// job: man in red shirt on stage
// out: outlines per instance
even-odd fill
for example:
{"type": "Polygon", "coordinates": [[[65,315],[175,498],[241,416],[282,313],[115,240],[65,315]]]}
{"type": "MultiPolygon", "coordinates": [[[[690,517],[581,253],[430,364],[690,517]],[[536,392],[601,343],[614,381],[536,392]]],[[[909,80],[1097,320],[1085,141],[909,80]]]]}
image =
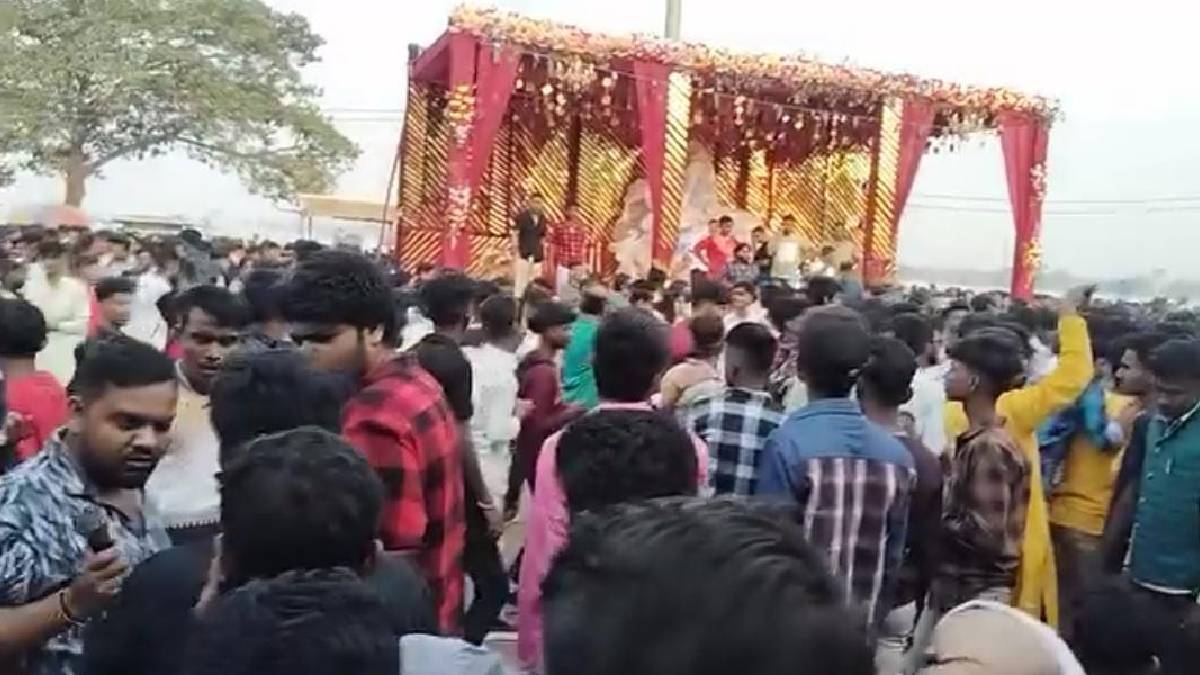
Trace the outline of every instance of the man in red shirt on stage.
{"type": "Polygon", "coordinates": [[[731,216],[726,215],[721,217],[714,227],[710,224],[710,233],[695,246],[694,253],[706,267],[708,278],[712,280],[720,280],[724,277],[727,266],[732,259],[736,242],[732,236],[733,220],[731,216]]]}
{"type": "Polygon", "coordinates": [[[565,284],[569,283],[571,270],[577,267],[587,265],[587,248],[589,244],[589,230],[581,221],[579,207],[573,204],[567,207],[565,220],[556,226],[552,234],[552,249],[556,272],[555,277],[556,289],[561,293],[565,284]]]}

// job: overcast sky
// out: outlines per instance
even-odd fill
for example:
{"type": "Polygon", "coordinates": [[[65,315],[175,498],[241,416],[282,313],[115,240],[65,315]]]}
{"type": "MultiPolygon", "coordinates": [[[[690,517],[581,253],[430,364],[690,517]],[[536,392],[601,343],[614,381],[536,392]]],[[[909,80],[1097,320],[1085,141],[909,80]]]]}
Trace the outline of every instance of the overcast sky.
{"type": "MultiPolygon", "coordinates": [[[[849,3],[772,0],[683,0],[683,38],[740,49],[807,53],[834,60],[850,57],[857,64],[969,82],[1009,86],[1059,97],[1067,118],[1050,133],[1049,191],[1042,232],[1046,264],[1100,277],[1124,276],[1164,268],[1172,275],[1200,278],[1194,252],[1200,250],[1200,98],[1194,74],[1200,51],[1194,32],[1200,10],[1169,0],[1118,3],[1120,10],[1045,0],[1009,0],[1003,4],[938,0],[859,0],[849,3]]],[[[447,0],[267,0],[278,9],[303,13],[327,42],[320,62],[306,74],[324,90],[324,105],[363,152],[357,167],[340,180],[341,194],[377,200],[383,197],[399,132],[404,93],[406,44],[432,42],[443,29],[454,2],[447,0]]],[[[901,261],[918,266],[996,268],[1010,261],[1012,236],[1000,151],[993,140],[981,148],[925,157],[901,229],[901,261]]],[[[97,214],[173,214],[209,219],[214,225],[292,223],[272,205],[249,195],[237,180],[177,156],[111,166],[103,180],[91,182],[86,208],[97,214]]],[[[662,29],[662,2],[654,0],[507,0],[499,6],[598,30],[656,32],[662,29]]],[[[14,187],[0,193],[0,209],[9,204],[50,202],[62,198],[59,181],[23,176],[14,187]]]]}

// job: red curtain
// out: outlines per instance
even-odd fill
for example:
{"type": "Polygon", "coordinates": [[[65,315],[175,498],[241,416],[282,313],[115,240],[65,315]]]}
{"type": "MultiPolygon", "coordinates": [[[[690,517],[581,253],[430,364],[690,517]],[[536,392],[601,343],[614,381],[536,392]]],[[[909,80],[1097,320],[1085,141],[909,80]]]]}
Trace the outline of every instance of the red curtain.
{"type": "Polygon", "coordinates": [[[1048,131],[1042,120],[1024,113],[1006,112],[999,115],[999,125],[1009,197],[1013,209],[1015,233],[1011,292],[1014,297],[1027,300],[1032,298],[1034,281],[1039,257],[1038,247],[1044,186],[1044,175],[1048,146],[1048,131]]]}
{"type": "Polygon", "coordinates": [[[476,70],[476,85],[475,108],[469,146],[470,165],[469,180],[473,198],[479,194],[490,157],[492,147],[499,129],[504,120],[515,82],[520,58],[518,52],[511,45],[490,49],[480,49],[476,70]]]}
{"type": "MultiPolygon", "coordinates": [[[[446,145],[446,232],[442,237],[442,265],[457,269],[465,268],[471,256],[471,239],[466,230],[467,216],[470,211],[470,174],[469,135],[460,143],[452,127],[446,145]]],[[[474,38],[463,33],[456,33],[450,36],[449,53],[449,72],[446,79],[452,96],[456,90],[472,87],[475,83],[475,48],[478,44],[474,38]]]]}
{"type": "Polygon", "coordinates": [[[634,61],[633,65],[641,133],[643,162],[652,207],[652,259],[656,263],[669,260],[670,251],[665,249],[665,241],[662,236],[663,200],[663,180],[665,147],[667,84],[669,69],[666,64],[644,61],[634,61]]]}
{"type": "MultiPolygon", "coordinates": [[[[911,192],[925,147],[932,130],[934,115],[933,107],[929,101],[921,99],[911,99],[904,102],[899,131],[896,182],[894,188],[894,202],[891,221],[887,225],[890,232],[890,239],[894,247],[898,242],[898,232],[899,222],[911,192]]],[[[872,282],[881,280],[886,274],[887,260],[881,260],[874,249],[874,215],[868,221],[868,230],[864,239],[863,253],[866,278],[872,282]]]]}
{"type": "Polygon", "coordinates": [[[930,102],[923,100],[907,100],[904,105],[901,120],[894,207],[892,221],[890,225],[893,243],[897,241],[898,227],[900,219],[913,186],[926,143],[932,131],[934,112],[930,102]]]}

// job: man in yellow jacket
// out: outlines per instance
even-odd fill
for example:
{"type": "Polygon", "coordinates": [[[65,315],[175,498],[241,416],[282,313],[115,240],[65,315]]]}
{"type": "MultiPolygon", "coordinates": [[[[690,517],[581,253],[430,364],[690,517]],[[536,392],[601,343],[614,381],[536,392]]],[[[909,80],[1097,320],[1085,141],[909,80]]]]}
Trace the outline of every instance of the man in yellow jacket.
{"type": "MultiPolygon", "coordinates": [[[[1058,626],[1058,590],[1050,533],[1047,502],[1042,485],[1036,431],[1051,415],[1074,402],[1092,380],[1094,373],[1093,357],[1086,323],[1078,310],[1089,301],[1094,286],[1071,289],[1060,303],[1058,331],[1060,346],[1057,367],[1039,381],[1003,394],[997,401],[997,415],[1004,420],[1004,428],[1020,446],[1032,468],[1031,495],[1024,533],[1021,561],[1013,605],[1037,619],[1045,620],[1052,626],[1058,626]]],[[[945,429],[951,448],[958,436],[967,430],[967,420],[960,404],[947,403],[945,429]]]]}

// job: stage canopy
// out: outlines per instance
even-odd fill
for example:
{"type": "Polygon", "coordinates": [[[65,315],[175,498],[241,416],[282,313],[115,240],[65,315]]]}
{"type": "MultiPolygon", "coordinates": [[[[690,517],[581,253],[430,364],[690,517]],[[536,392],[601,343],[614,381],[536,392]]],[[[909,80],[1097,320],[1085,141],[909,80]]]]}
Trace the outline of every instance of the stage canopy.
{"type": "Polygon", "coordinates": [[[852,245],[870,282],[886,280],[893,274],[899,220],[924,151],[951,150],[974,134],[999,132],[1014,215],[1013,293],[1029,297],[1039,260],[1038,234],[1045,181],[1047,132],[1058,113],[1056,101],[1001,88],[984,88],[790,56],[744,53],[643,35],[607,35],[485,8],[461,7],[452,12],[448,30],[434,44],[413,54],[402,146],[397,252],[408,261],[439,259],[449,265],[488,271],[502,265],[508,255],[510,218],[531,192],[543,195],[554,218],[570,203],[579,206],[596,242],[592,261],[598,268],[671,269],[710,216],[733,213],[740,228],[777,228],[785,215],[795,218],[802,235],[812,245],[852,245]]]}

